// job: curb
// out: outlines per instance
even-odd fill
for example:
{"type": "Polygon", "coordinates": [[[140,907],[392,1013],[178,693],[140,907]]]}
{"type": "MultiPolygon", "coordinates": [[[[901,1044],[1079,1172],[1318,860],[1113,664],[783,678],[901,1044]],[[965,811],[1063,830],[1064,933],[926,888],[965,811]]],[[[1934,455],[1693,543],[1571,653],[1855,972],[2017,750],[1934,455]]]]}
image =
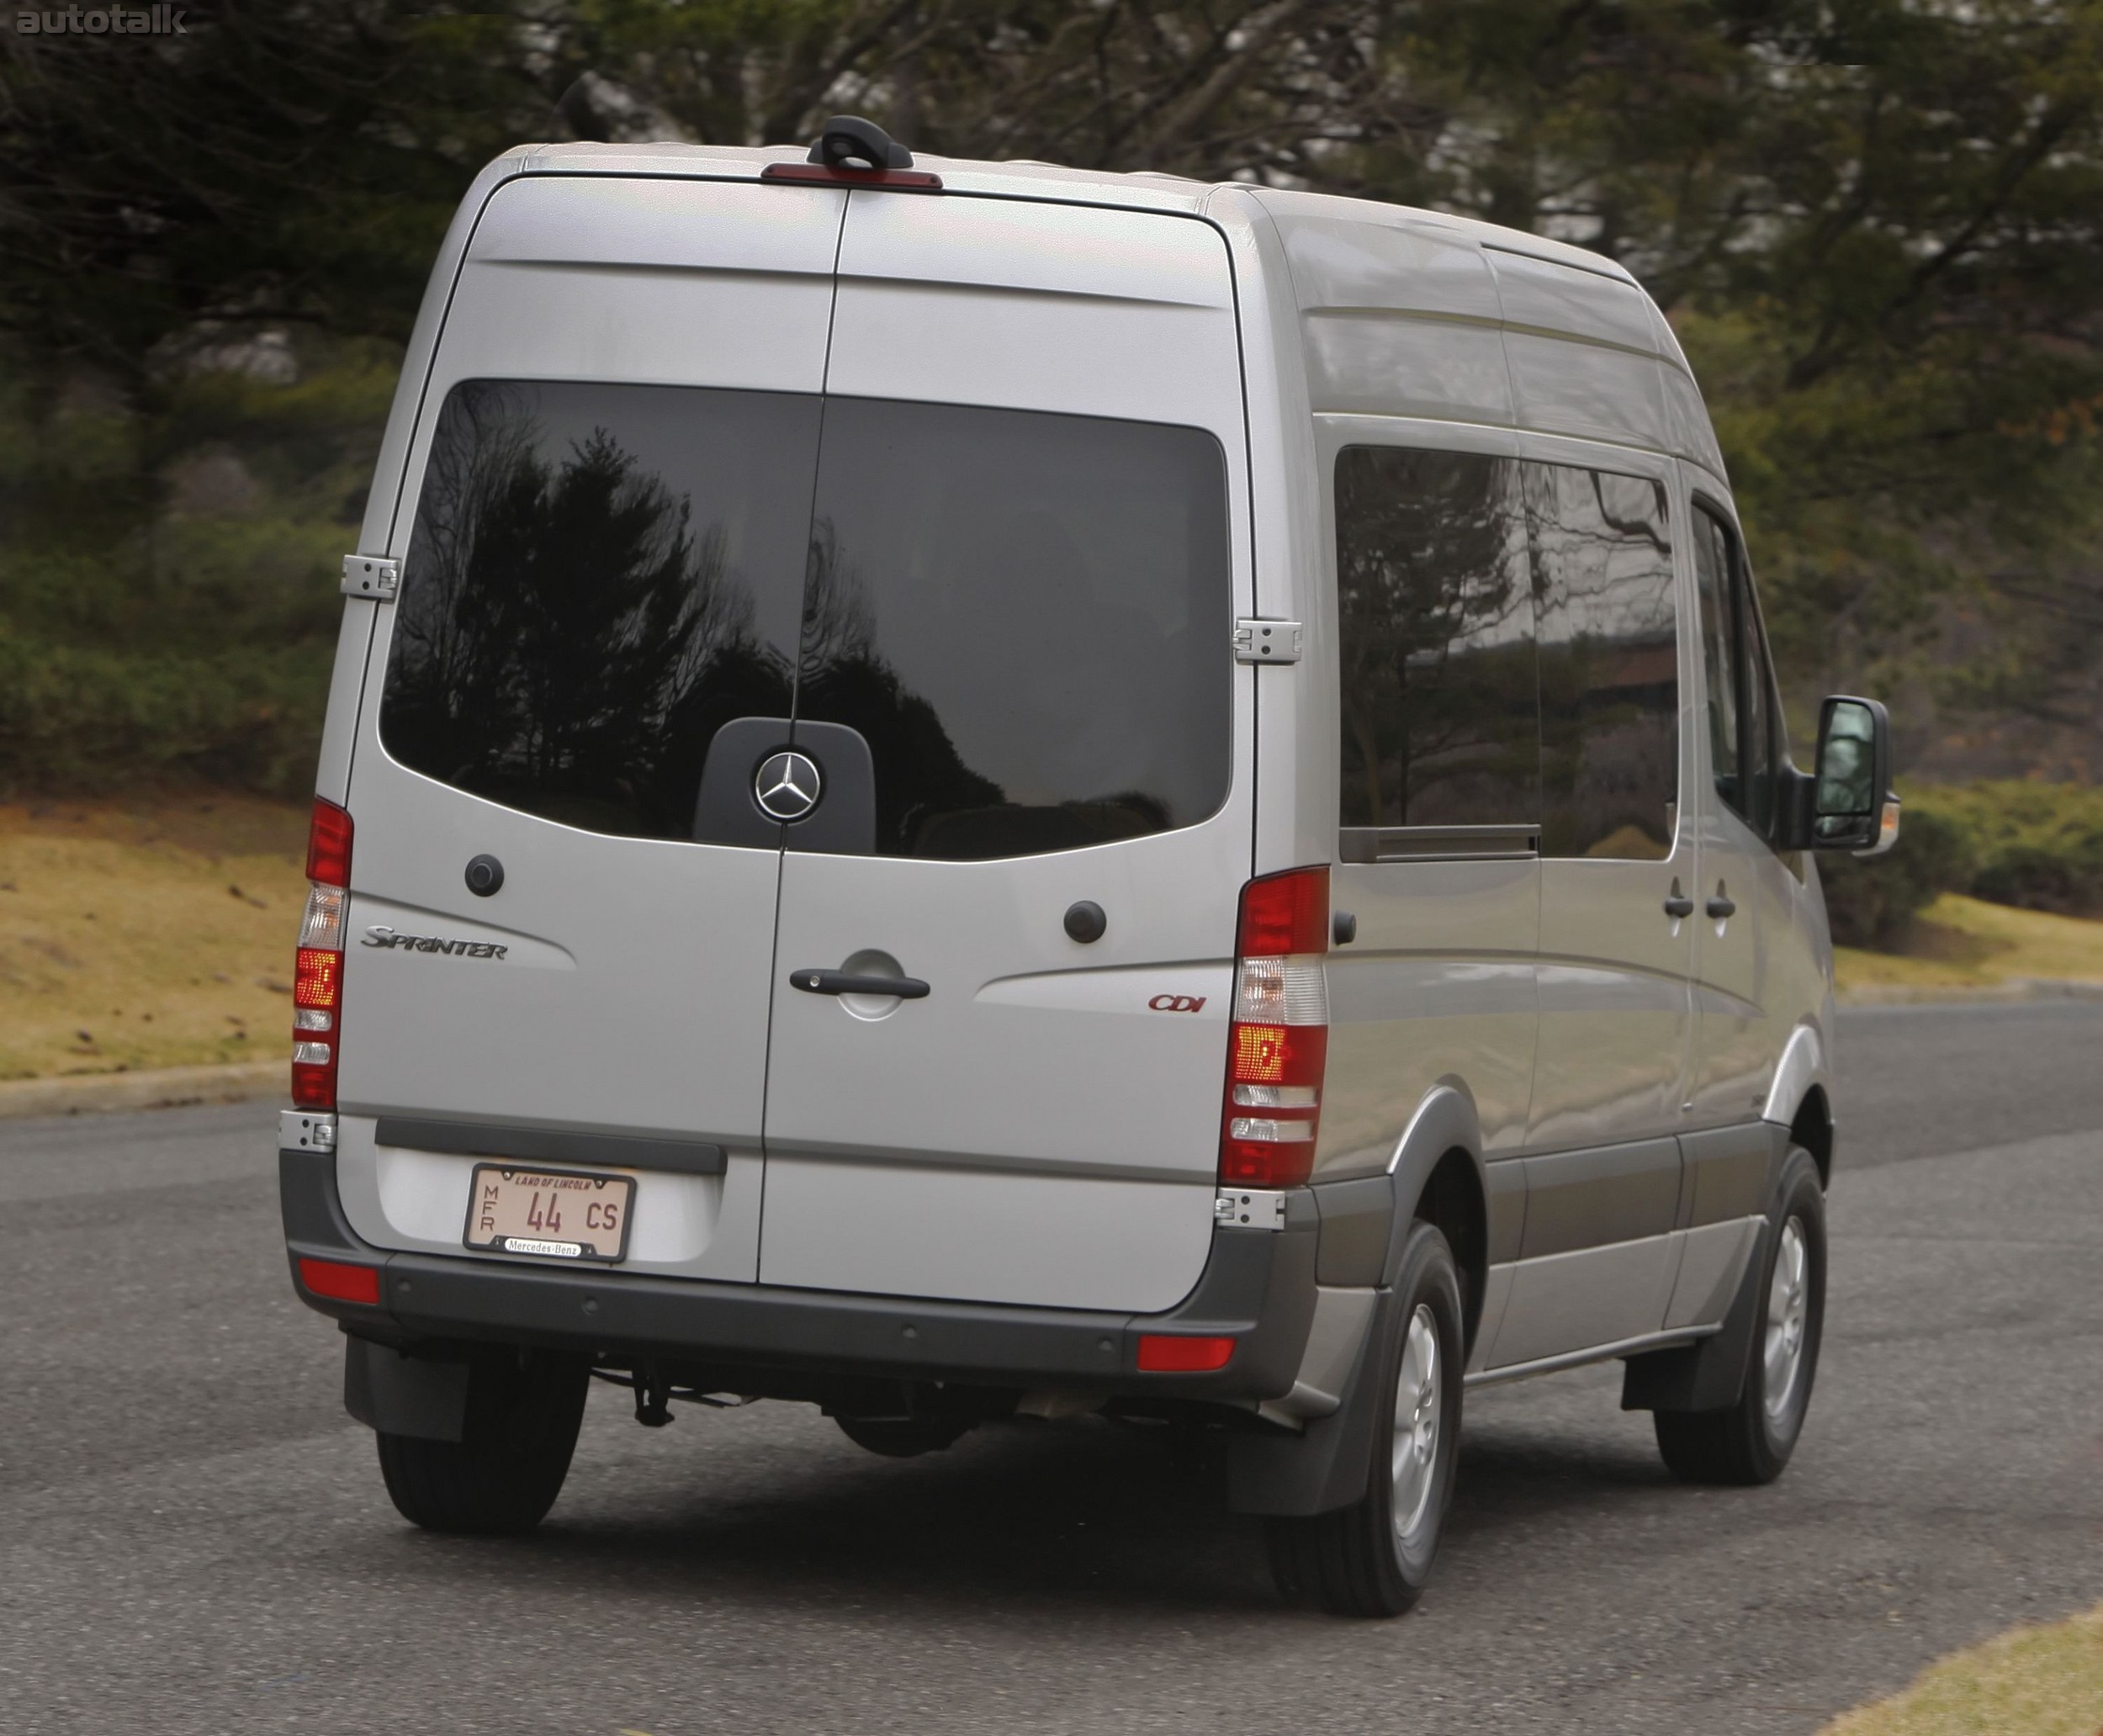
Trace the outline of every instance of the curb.
{"type": "Polygon", "coordinates": [[[1859,1007],[1927,1004],[2009,1004],[2069,999],[2088,1000],[2103,999],[2103,982],[2074,979],[2016,978],[1995,984],[1947,985],[1864,984],[1841,992],[1835,997],[1839,1005],[1859,1007]]]}
{"type": "Polygon", "coordinates": [[[140,1110],[207,1103],[230,1103],[274,1097],[289,1098],[289,1082],[286,1062],[275,1061],[230,1065],[213,1065],[0,1082],[0,1119],[56,1116],[140,1110]]]}

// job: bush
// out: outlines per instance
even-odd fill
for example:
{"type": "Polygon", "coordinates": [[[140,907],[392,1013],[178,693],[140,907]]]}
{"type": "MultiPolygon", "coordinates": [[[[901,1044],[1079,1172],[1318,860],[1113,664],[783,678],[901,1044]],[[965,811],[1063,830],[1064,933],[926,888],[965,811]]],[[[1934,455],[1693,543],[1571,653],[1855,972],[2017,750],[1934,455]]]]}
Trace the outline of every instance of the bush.
{"type": "Polygon", "coordinates": [[[1889,951],[1903,947],[1919,913],[1945,892],[1968,890],[1977,868],[1973,841],[1963,826],[1932,802],[1906,799],[1899,842],[1887,856],[1866,860],[1840,854],[1821,855],[1820,871],[1835,944],[1889,951]]]}
{"type": "Polygon", "coordinates": [[[1971,839],[1977,860],[1968,890],[1983,900],[2081,918],[2103,916],[2103,790],[2079,785],[2001,781],[1926,791],[1919,797],[1960,826],[1971,839]]]}
{"type": "Polygon", "coordinates": [[[2103,917],[2103,789],[2076,785],[2009,781],[1960,786],[1914,787],[1905,791],[1900,841],[1888,857],[1864,861],[1841,855],[1821,858],[1820,871],[1835,943],[1889,950],[1903,948],[1916,915],[1943,892],[1959,892],[1994,902],[2079,917],[2103,917]]]}
{"type": "Polygon", "coordinates": [[[0,800],[30,793],[89,793],[197,778],[262,794],[295,796],[310,786],[341,614],[336,564],[352,547],[395,370],[392,352],[301,339],[292,380],[230,371],[173,372],[141,395],[51,362],[41,396],[23,384],[36,372],[0,343],[0,800]]]}

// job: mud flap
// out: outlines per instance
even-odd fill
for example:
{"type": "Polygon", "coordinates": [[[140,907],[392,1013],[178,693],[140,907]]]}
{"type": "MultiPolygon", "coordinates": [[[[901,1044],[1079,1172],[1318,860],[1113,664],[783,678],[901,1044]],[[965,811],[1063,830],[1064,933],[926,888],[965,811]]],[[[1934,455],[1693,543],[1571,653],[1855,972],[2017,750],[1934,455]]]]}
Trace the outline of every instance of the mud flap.
{"type": "Polygon", "coordinates": [[[464,1435],[470,1373],[468,1363],[407,1357],[392,1348],[347,1335],[344,1393],[345,1408],[353,1418],[384,1434],[458,1443],[464,1435]]]}
{"type": "Polygon", "coordinates": [[[1720,1331],[1698,1342],[1626,1358],[1621,1409],[1696,1412],[1727,1409],[1739,1402],[1748,1374],[1761,1303],[1761,1288],[1766,1269],[1766,1247],[1775,1230],[1770,1221],[1761,1222],[1739,1288],[1720,1331]]]}
{"type": "Polygon", "coordinates": [[[1339,1409],[1327,1416],[1314,1419],[1301,1432],[1235,1435],[1231,1440],[1227,1463],[1229,1507],[1237,1513],[1302,1517],[1348,1506],[1365,1495],[1375,1433],[1383,1399],[1379,1375],[1396,1310],[1394,1292],[1384,1289],[1378,1295],[1339,1409]]]}

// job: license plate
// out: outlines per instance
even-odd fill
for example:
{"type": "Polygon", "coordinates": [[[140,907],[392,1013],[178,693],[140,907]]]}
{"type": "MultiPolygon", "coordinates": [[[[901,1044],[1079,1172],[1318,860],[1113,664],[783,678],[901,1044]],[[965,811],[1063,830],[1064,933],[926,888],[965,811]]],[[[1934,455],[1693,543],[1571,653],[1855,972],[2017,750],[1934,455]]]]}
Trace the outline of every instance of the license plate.
{"type": "Polygon", "coordinates": [[[617,1262],[624,1258],[635,1184],[633,1177],[553,1171],[485,1163],[474,1167],[464,1244],[473,1249],[565,1259],[617,1262]]]}

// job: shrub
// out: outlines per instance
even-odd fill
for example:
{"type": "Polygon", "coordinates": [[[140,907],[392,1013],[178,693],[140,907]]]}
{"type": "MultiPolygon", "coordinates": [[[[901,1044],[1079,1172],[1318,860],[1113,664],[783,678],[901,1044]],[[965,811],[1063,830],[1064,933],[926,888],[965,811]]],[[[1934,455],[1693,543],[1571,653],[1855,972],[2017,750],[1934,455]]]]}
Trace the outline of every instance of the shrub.
{"type": "Polygon", "coordinates": [[[1864,861],[1841,855],[1821,858],[1820,870],[1835,943],[1889,950],[1903,947],[1917,914],[1943,892],[1960,892],[1994,902],[2073,916],[2103,917],[2103,789],[2079,785],[2006,781],[1906,790],[1900,840],[1888,857],[1864,861]]]}
{"type": "Polygon", "coordinates": [[[1887,856],[1865,860],[1839,854],[1822,855],[1819,868],[1835,943],[1893,951],[1904,945],[1920,912],[1946,892],[1967,890],[1977,868],[1973,843],[1967,829],[1932,801],[1907,798],[1899,842],[1887,856]]]}
{"type": "Polygon", "coordinates": [[[1971,839],[1977,860],[1968,890],[1988,901],[2062,914],[2090,917],[2103,915],[2103,790],[2080,785],[2008,781],[1925,791],[1919,795],[1962,828],[1971,839]]]}

